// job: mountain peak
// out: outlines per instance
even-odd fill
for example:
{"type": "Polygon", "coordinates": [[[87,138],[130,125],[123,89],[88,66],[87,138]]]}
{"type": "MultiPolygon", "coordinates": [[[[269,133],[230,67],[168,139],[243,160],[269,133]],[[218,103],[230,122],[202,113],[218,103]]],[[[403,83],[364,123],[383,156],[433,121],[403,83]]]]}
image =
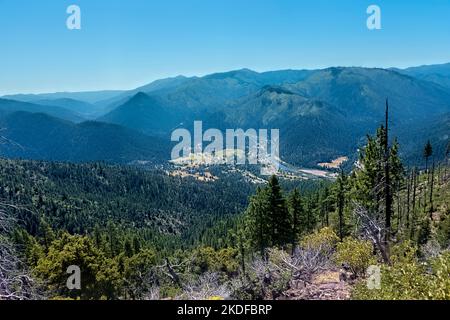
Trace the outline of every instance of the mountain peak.
{"type": "Polygon", "coordinates": [[[247,68],[243,68],[243,69],[234,70],[226,72],[215,73],[202,77],[205,79],[221,79],[234,78],[244,80],[250,79],[255,77],[259,75],[259,73],[255,71],[251,70],[247,68]]]}
{"type": "Polygon", "coordinates": [[[156,98],[149,95],[143,92],[137,92],[137,93],[130,97],[123,105],[119,106],[119,108],[124,107],[130,107],[134,108],[141,107],[146,107],[159,104],[158,103],[156,98]]]}
{"type": "Polygon", "coordinates": [[[257,74],[259,73],[255,71],[248,68],[241,68],[243,69],[239,69],[234,72],[249,73],[253,74],[257,74]]]}
{"type": "Polygon", "coordinates": [[[129,101],[133,101],[137,102],[136,101],[146,100],[151,97],[145,93],[140,91],[138,92],[133,96],[132,97],[129,101]]]}

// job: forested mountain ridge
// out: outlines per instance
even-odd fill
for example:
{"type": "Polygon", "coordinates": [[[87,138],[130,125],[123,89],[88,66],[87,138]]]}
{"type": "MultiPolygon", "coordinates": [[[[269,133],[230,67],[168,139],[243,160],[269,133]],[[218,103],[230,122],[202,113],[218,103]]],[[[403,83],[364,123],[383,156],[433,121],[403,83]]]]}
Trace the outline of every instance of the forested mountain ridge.
{"type": "MultiPolygon", "coordinates": [[[[105,116],[101,120],[138,128],[146,133],[156,129],[168,136],[175,126],[190,127],[194,120],[202,120],[208,128],[259,128],[263,127],[280,129],[281,154],[286,160],[295,164],[313,166],[319,162],[331,160],[338,156],[344,155],[353,156],[364,140],[366,132],[375,130],[383,116],[386,96],[390,99],[392,129],[405,146],[409,145],[415,128],[431,119],[436,118],[450,111],[450,91],[437,84],[412,77],[392,70],[360,68],[329,68],[324,70],[304,71],[282,71],[270,73],[257,73],[246,69],[206,76],[201,78],[185,79],[181,85],[157,91],[149,92],[147,101],[133,102],[138,99],[135,95],[131,100],[105,116]],[[305,138],[313,131],[318,143],[305,138]],[[158,116],[154,115],[154,110],[159,110],[158,116]],[[143,119],[154,119],[145,123],[143,119]],[[302,150],[293,146],[301,146],[302,150]],[[157,119],[158,125],[153,124],[157,119]]],[[[446,141],[435,141],[445,147],[446,141]]],[[[400,150],[406,154],[410,150],[400,150]]]]}
{"type": "Polygon", "coordinates": [[[28,112],[33,113],[43,113],[59,118],[63,120],[71,121],[77,123],[81,122],[85,120],[81,114],[70,109],[61,107],[61,105],[51,104],[45,104],[21,102],[19,101],[4,99],[0,99],[0,114],[2,117],[9,114],[20,111],[28,112]]]}
{"type": "Polygon", "coordinates": [[[27,102],[31,102],[48,99],[49,100],[68,99],[72,99],[89,103],[97,103],[100,101],[112,98],[124,92],[120,90],[106,90],[102,91],[96,91],[74,92],[57,92],[53,93],[31,94],[18,94],[6,95],[2,98],[27,102]]]}
{"type": "Polygon", "coordinates": [[[169,159],[170,149],[166,142],[160,138],[147,136],[139,132],[112,124],[91,121],[77,124],[52,117],[42,113],[16,112],[0,117],[1,139],[11,142],[1,145],[0,154],[5,157],[77,162],[90,161],[106,161],[114,163],[129,163],[134,161],[143,160],[150,163],[162,163],[169,159]]]}
{"type": "MultiPolygon", "coordinates": [[[[450,112],[450,90],[443,85],[427,80],[422,76],[431,73],[445,74],[445,65],[420,68],[420,73],[409,70],[347,67],[336,67],[319,70],[285,70],[260,73],[247,69],[212,74],[201,77],[177,77],[159,80],[130,91],[89,93],[65,93],[38,95],[21,95],[8,97],[41,103],[56,104],[67,102],[67,109],[78,110],[89,118],[99,114],[98,121],[116,124],[151,136],[156,135],[161,136],[162,153],[171,146],[169,139],[171,132],[176,128],[191,129],[194,121],[199,120],[204,121],[204,128],[217,128],[223,130],[231,128],[280,128],[280,150],[282,159],[297,166],[317,167],[318,163],[328,162],[342,156],[355,160],[358,148],[363,145],[366,133],[376,129],[383,114],[385,99],[389,97],[391,108],[391,129],[401,142],[401,152],[410,163],[419,164],[418,156],[408,156],[412,154],[420,154],[420,149],[414,149],[416,139],[420,139],[419,131],[428,130],[437,149],[445,149],[449,136],[441,133],[447,131],[447,122],[438,120],[450,112]]],[[[145,161],[146,150],[135,150],[138,155],[129,161],[145,161]]],[[[53,116],[59,116],[41,106],[36,105],[35,109],[53,116]]],[[[41,136],[40,145],[55,144],[41,136]]],[[[23,158],[37,158],[28,153],[22,153],[23,158]]],[[[58,157],[59,160],[74,160],[70,157],[58,157]]],[[[130,145],[139,146],[139,142],[130,141],[130,145]]],[[[163,159],[167,159],[171,156],[167,151],[163,159]]],[[[104,160],[114,160],[109,154],[104,160]]],[[[85,156],[75,160],[86,160],[85,156]]],[[[116,127],[123,133],[124,128],[116,127]]],[[[59,118],[67,118],[64,114],[59,118]]],[[[70,119],[76,122],[80,119],[70,119]]]]}
{"type": "Polygon", "coordinates": [[[60,98],[58,99],[45,99],[33,101],[33,103],[41,105],[58,106],[63,106],[67,109],[77,113],[88,119],[95,119],[98,114],[102,112],[102,109],[98,108],[93,104],[86,102],[78,100],[67,98],[60,98]]]}
{"type": "Polygon", "coordinates": [[[427,65],[415,67],[412,67],[404,69],[393,69],[399,72],[424,80],[436,83],[446,88],[450,88],[450,62],[445,64],[431,65],[427,65]]]}
{"type": "Polygon", "coordinates": [[[153,97],[141,92],[139,92],[124,104],[118,107],[98,120],[105,122],[113,123],[138,130],[148,134],[158,134],[167,137],[169,136],[170,130],[176,127],[184,120],[186,120],[186,114],[180,109],[172,108],[168,108],[159,97],[153,97]]]}

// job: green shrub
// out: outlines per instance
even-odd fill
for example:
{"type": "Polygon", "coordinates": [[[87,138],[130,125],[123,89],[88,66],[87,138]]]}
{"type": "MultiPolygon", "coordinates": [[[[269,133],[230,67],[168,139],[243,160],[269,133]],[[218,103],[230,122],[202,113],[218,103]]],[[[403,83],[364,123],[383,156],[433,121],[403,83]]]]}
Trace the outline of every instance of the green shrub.
{"type": "Polygon", "coordinates": [[[313,233],[304,237],[300,243],[301,247],[303,248],[318,249],[326,251],[330,251],[334,249],[339,240],[339,238],[336,234],[331,228],[325,227],[316,232],[313,233]]]}
{"type": "Polygon", "coordinates": [[[450,299],[450,252],[445,252],[440,256],[425,262],[420,262],[416,257],[416,249],[407,242],[392,248],[392,266],[384,265],[381,268],[381,285],[380,289],[368,289],[365,281],[360,281],[354,288],[351,298],[365,300],[369,299],[380,300],[427,300],[450,299]]]}
{"type": "Polygon", "coordinates": [[[376,259],[373,253],[373,249],[372,245],[369,241],[365,241],[352,238],[348,237],[341,243],[337,243],[337,250],[335,256],[335,261],[339,264],[347,264],[352,272],[355,276],[361,276],[365,275],[365,272],[370,265],[376,264],[376,259]]]}
{"type": "Polygon", "coordinates": [[[450,251],[446,251],[441,255],[431,261],[431,264],[433,273],[431,277],[432,279],[430,285],[433,299],[446,300],[450,300],[450,251]]]}

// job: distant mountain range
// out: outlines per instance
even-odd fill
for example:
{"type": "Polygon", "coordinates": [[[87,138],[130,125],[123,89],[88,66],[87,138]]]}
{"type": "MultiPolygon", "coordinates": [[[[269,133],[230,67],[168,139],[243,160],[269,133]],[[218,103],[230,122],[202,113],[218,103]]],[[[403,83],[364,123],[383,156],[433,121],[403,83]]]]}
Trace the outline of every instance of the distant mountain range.
{"type": "Polygon", "coordinates": [[[202,120],[205,128],[257,128],[280,128],[280,151],[283,159],[296,165],[311,166],[344,155],[354,159],[357,149],[364,143],[365,135],[372,132],[383,122],[386,97],[390,102],[392,134],[398,137],[403,147],[401,151],[410,162],[420,162],[420,150],[429,138],[442,154],[449,140],[450,126],[450,64],[403,69],[390,69],[339,67],[320,70],[285,70],[260,73],[245,69],[208,75],[203,77],[178,77],[159,80],[130,91],[111,91],[80,93],[6,96],[0,99],[0,124],[5,129],[1,132],[7,139],[16,140],[28,151],[13,151],[4,152],[5,146],[1,146],[2,153],[11,156],[79,161],[97,160],[101,159],[114,162],[130,162],[134,160],[156,159],[167,160],[170,155],[169,136],[173,129],[179,127],[191,128],[194,120],[202,120]],[[61,144],[67,144],[76,151],[69,153],[61,144]],[[98,121],[77,124],[85,119],[95,119],[98,121]],[[67,120],[75,123],[62,121],[55,118],[67,120]]]}
{"type": "Polygon", "coordinates": [[[97,103],[103,100],[106,100],[119,95],[126,91],[110,90],[106,90],[104,91],[78,92],[60,92],[54,93],[32,94],[23,94],[9,95],[3,96],[3,98],[16,100],[28,102],[32,102],[45,99],[51,100],[62,99],[72,99],[77,100],[84,101],[88,103],[97,103]]]}
{"type": "Polygon", "coordinates": [[[48,101],[48,104],[44,103],[41,99],[42,103],[31,103],[0,98],[0,114],[7,115],[14,112],[21,111],[25,111],[35,113],[43,113],[65,120],[71,121],[76,123],[81,122],[85,120],[81,114],[73,110],[68,109],[70,108],[61,107],[61,104],[56,103],[57,100],[53,101],[48,101]]]}
{"type": "Polygon", "coordinates": [[[0,144],[1,156],[11,158],[27,158],[44,160],[81,162],[102,161],[125,164],[140,160],[152,163],[160,163],[164,159],[168,160],[170,153],[169,147],[166,142],[159,138],[147,136],[136,131],[112,124],[90,121],[77,124],[52,117],[42,113],[32,113],[19,111],[7,115],[0,118],[0,127],[4,128],[0,133],[0,140],[4,143],[0,144]]]}
{"type": "Polygon", "coordinates": [[[430,65],[415,67],[404,69],[393,69],[401,73],[412,76],[419,79],[428,81],[436,83],[443,86],[443,87],[450,88],[450,63],[445,64],[435,65],[430,65]]]}

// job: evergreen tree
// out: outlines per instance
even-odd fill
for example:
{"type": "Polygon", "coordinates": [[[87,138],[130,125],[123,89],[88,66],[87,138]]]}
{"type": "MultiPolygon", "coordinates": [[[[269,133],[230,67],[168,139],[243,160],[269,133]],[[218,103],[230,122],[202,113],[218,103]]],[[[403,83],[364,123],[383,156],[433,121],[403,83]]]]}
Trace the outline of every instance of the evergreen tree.
{"type": "Polygon", "coordinates": [[[129,258],[129,257],[133,256],[134,252],[131,240],[128,238],[126,238],[124,244],[123,253],[124,251],[125,256],[129,258]]]}
{"type": "MultiPolygon", "coordinates": [[[[382,125],[377,131],[376,137],[372,137],[368,136],[368,141],[366,146],[360,154],[359,169],[357,170],[354,194],[356,200],[366,207],[374,220],[384,223],[384,249],[388,255],[389,252],[389,244],[391,229],[391,224],[393,201],[392,186],[400,185],[403,178],[404,172],[398,153],[398,143],[395,141],[391,147],[388,143],[388,130],[382,125]]],[[[388,123],[388,106],[386,106],[386,126],[388,123]]]]}
{"type": "Polygon", "coordinates": [[[300,235],[304,232],[305,228],[305,218],[300,193],[296,187],[290,194],[288,200],[288,205],[292,221],[292,251],[294,251],[298,240],[299,240],[300,235]]]}
{"type": "Polygon", "coordinates": [[[277,246],[283,246],[291,242],[292,237],[291,233],[292,233],[288,210],[277,177],[275,175],[270,178],[268,186],[268,192],[270,207],[270,212],[269,214],[271,227],[272,237],[272,245],[277,246]]]}
{"type": "Polygon", "coordinates": [[[432,219],[432,216],[431,216],[434,209],[433,206],[433,197],[434,183],[435,165],[434,161],[433,160],[432,169],[430,175],[431,176],[430,183],[430,187],[429,200],[430,206],[429,210],[430,214],[430,219],[432,219]]]}
{"type": "Polygon", "coordinates": [[[426,172],[428,172],[428,163],[429,159],[432,155],[433,153],[433,149],[430,140],[428,140],[424,148],[424,152],[423,153],[426,163],[426,172]]]}
{"type": "Polygon", "coordinates": [[[247,236],[253,248],[260,251],[261,256],[265,257],[265,249],[271,245],[271,236],[272,232],[270,222],[270,206],[267,188],[258,188],[255,195],[250,198],[250,202],[246,212],[246,216],[245,227],[247,236]]]}
{"type": "Polygon", "coordinates": [[[343,170],[341,170],[337,180],[337,187],[335,192],[336,202],[337,200],[338,218],[338,224],[339,236],[341,240],[342,241],[344,237],[344,229],[345,225],[344,216],[344,210],[346,195],[346,188],[347,178],[343,170]]]}
{"type": "Polygon", "coordinates": [[[393,197],[391,186],[396,184],[391,178],[391,157],[392,151],[389,147],[389,107],[388,100],[386,99],[385,122],[383,141],[384,156],[383,160],[384,174],[383,181],[384,179],[384,189],[385,215],[385,231],[384,244],[387,252],[389,252],[389,243],[391,235],[391,225],[393,197]]]}

